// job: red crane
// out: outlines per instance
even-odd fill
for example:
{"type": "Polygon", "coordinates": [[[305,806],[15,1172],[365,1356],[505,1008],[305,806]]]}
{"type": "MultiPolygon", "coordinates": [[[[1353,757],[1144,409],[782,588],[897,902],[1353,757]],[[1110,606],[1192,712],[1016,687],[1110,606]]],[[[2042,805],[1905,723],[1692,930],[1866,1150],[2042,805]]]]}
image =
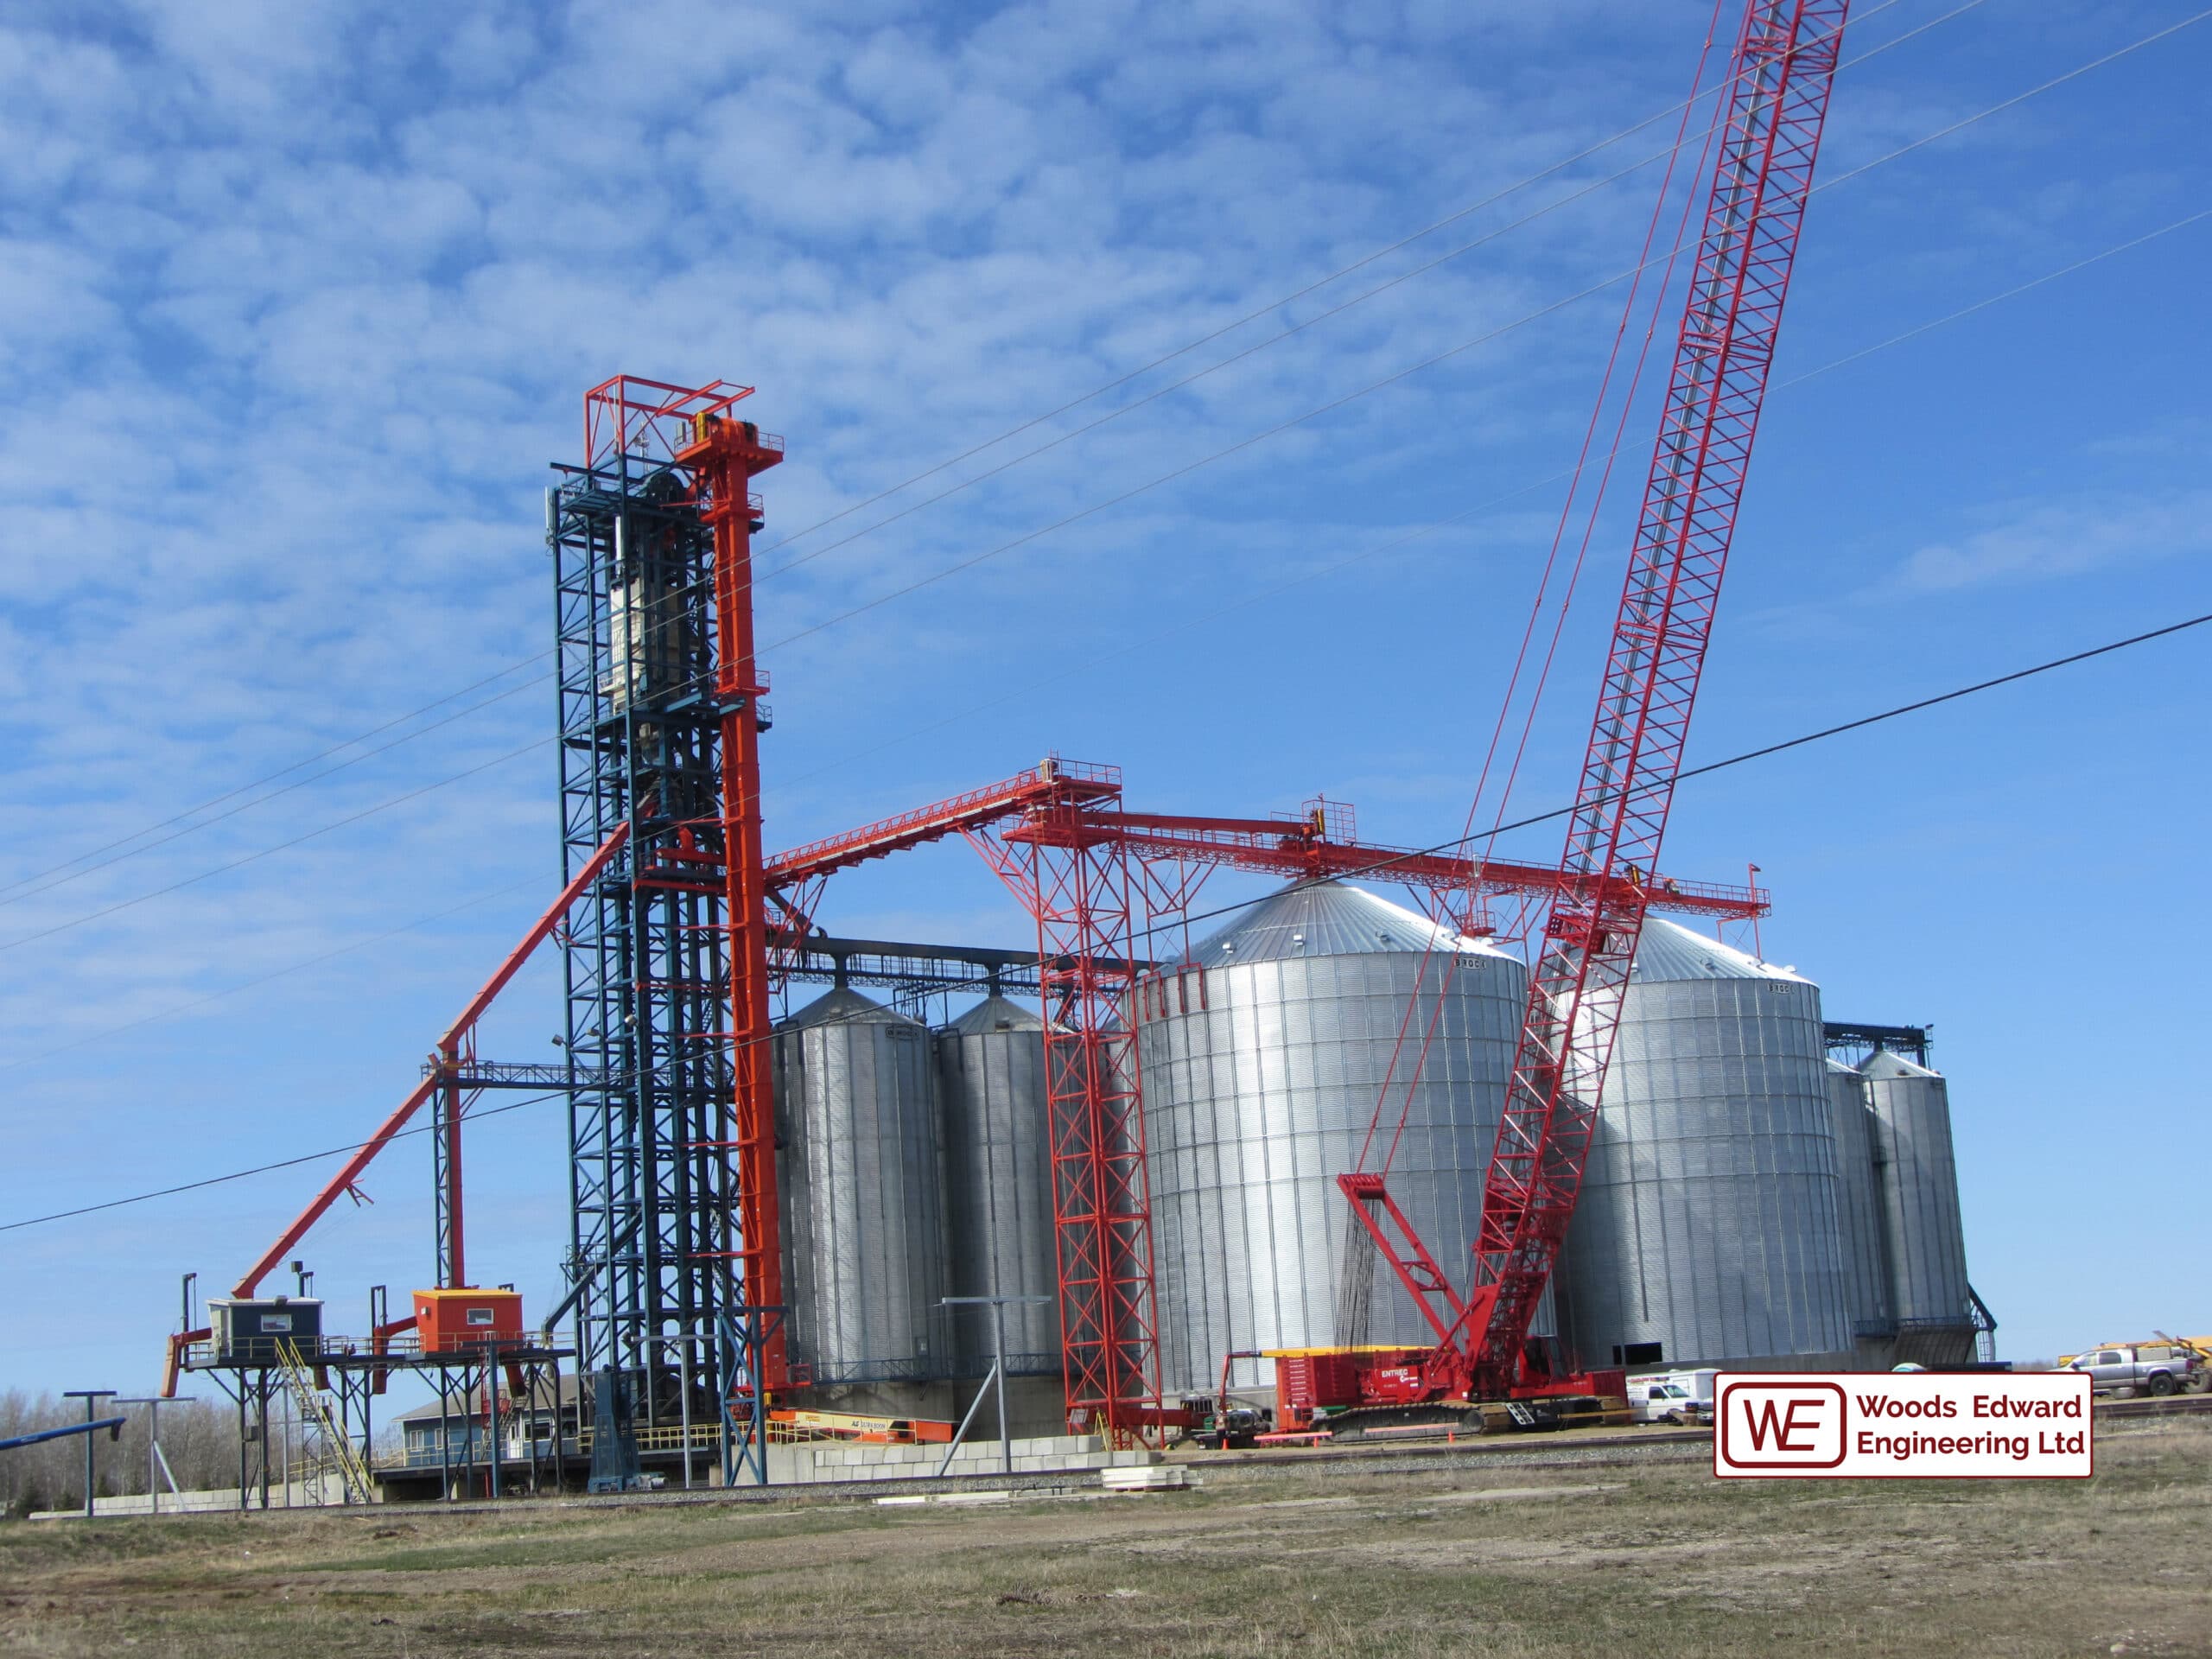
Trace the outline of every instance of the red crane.
{"type": "Polygon", "coordinates": [[[1350,1404],[1478,1400],[1584,1391],[1590,1380],[1553,1377],[1529,1355],[1529,1330],[1575,1207],[1627,981],[1643,925],[1745,478],[1840,50],[1848,0],[1750,0],[1734,49],[1699,244],[1656,447],[1562,861],[1570,879],[1552,893],[1499,1134],[1487,1174],[1472,1286],[1463,1299],[1389,1197],[1385,1175],[1363,1171],[1338,1178],[1355,1213],[1436,1332],[1436,1345],[1407,1363],[1336,1366],[1337,1375],[1363,1378],[1350,1404]]]}

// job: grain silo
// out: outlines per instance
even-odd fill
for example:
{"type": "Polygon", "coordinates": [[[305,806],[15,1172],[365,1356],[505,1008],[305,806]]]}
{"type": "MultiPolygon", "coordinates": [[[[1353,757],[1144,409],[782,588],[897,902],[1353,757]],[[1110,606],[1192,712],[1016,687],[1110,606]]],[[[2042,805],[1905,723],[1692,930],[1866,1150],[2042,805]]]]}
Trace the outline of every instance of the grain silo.
{"type": "Polygon", "coordinates": [[[946,1293],[948,1243],[944,1200],[944,1168],[927,1030],[920,1024],[842,986],[823,995],[779,1027],[774,1043],[785,1267],[791,1357],[820,1385],[921,1382],[947,1373],[941,1299],[946,1293]]]}
{"type": "MultiPolygon", "coordinates": [[[[1003,1308],[1004,1335],[1010,1375],[1057,1375],[1060,1369],[1054,1218],[1042,1021],[1035,1013],[995,994],[935,1033],[935,1058],[943,1122],[950,1246],[947,1295],[1040,1297],[1045,1300],[1003,1308]]],[[[991,1364],[994,1340],[988,1309],[961,1311],[952,1324],[957,1371],[963,1376],[983,1376],[991,1364]]]]}
{"type": "Polygon", "coordinates": [[[1876,1052],[1860,1069],[1875,1121],[1898,1359],[1926,1364],[1959,1363],[1973,1359],[1975,1342],[1946,1082],[1941,1075],[1891,1052],[1876,1052]]]}
{"type": "Polygon", "coordinates": [[[1560,1311],[1570,1348],[1586,1366],[1744,1363],[1807,1370],[1849,1366],[1853,1351],[1839,1217],[1839,1182],[1818,987],[1809,981],[1656,917],[1646,919],[1625,996],[1597,1128],[1562,1262],[1560,1311]]]}
{"type": "MultiPolygon", "coordinates": [[[[1390,1190],[1441,1263],[1464,1274],[1478,1225],[1484,1172],[1501,1111],[1525,992],[1522,964],[1485,943],[1454,936],[1406,909],[1353,887],[1332,883],[1291,887],[1261,903],[1141,989],[1138,1027],[1165,1389],[1170,1395],[1217,1387],[1223,1356],[1234,1351],[1326,1344],[1337,1340],[1334,1300],[1352,1219],[1334,1178],[1356,1168],[1402,1028],[1409,1033],[1382,1122],[1385,1141],[1397,1125],[1414,1061],[1433,1014],[1437,1021],[1390,1169],[1390,1190]]],[[[1380,1262],[1364,1340],[1427,1345],[1433,1333],[1380,1262]]],[[[1272,1375],[1265,1362],[1237,1362],[1232,1381],[1255,1386],[1272,1375]]]]}
{"type": "Polygon", "coordinates": [[[1827,1064],[1831,1125],[1836,1145],[1839,1233],[1845,1268],[1845,1293],[1857,1357],[1862,1364],[1886,1366],[1896,1327],[1891,1294],[1885,1208],[1877,1160],[1877,1133],[1864,1079],[1857,1069],[1832,1059],[1827,1064]]]}

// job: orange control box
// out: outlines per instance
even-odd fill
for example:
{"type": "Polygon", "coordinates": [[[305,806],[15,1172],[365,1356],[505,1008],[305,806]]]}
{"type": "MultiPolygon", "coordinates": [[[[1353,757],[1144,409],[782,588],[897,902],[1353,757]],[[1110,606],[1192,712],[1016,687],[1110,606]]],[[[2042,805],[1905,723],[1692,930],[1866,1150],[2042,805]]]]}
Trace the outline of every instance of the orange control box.
{"type": "Polygon", "coordinates": [[[520,1294],[513,1290],[465,1288],[418,1290],[412,1294],[417,1329],[423,1353],[474,1351],[480,1352],[486,1342],[509,1347],[520,1344],[524,1337],[520,1294]]]}

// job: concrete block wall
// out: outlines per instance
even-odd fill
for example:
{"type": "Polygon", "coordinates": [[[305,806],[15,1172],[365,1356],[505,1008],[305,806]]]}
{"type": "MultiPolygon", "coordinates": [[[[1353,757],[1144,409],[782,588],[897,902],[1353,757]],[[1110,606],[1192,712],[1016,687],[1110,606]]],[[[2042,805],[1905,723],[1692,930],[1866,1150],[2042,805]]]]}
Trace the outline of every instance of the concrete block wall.
{"type": "MultiPolygon", "coordinates": [[[[943,1445],[887,1445],[819,1441],[769,1446],[768,1468],[772,1484],[935,1478],[947,1451],[943,1445]]],[[[1143,1450],[1109,1451],[1099,1436],[1061,1436],[1017,1438],[1010,1442],[1015,1473],[1057,1473],[1150,1465],[1160,1461],[1157,1453],[1143,1450]]],[[[1004,1472],[1000,1446],[995,1438],[965,1442],[955,1451],[947,1475],[983,1475],[1004,1472]]]]}

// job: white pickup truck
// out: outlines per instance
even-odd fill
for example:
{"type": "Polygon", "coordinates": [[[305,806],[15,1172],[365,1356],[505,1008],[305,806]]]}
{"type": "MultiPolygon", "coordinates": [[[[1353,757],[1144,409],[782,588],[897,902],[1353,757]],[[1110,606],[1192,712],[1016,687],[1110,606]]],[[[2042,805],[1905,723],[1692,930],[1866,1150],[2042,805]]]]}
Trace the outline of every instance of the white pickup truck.
{"type": "Polygon", "coordinates": [[[2123,1389],[2162,1397],[2183,1390],[2203,1392],[2207,1380],[2204,1362],[2191,1350],[2177,1344],[2107,1344],[2076,1356],[2067,1367],[2070,1370],[2088,1373],[2093,1379],[2093,1392],[2102,1394],[2123,1389]]]}

